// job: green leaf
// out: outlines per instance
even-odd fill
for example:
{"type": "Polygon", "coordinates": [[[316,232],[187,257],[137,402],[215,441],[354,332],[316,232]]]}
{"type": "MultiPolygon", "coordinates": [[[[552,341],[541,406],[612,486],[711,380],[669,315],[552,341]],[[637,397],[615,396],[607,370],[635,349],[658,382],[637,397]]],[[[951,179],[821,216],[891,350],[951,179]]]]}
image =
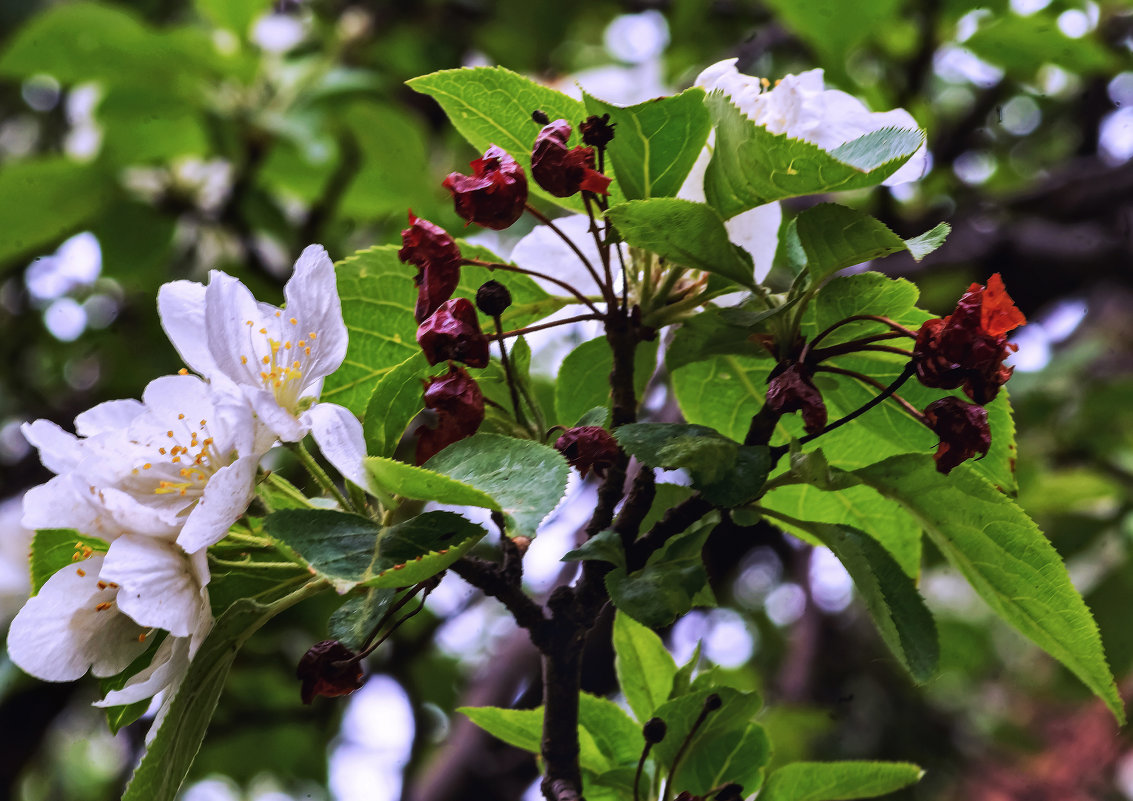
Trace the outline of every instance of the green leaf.
{"type": "MultiPolygon", "coordinates": [[[[557,422],[565,426],[585,425],[582,420],[591,410],[601,406],[606,412],[595,425],[604,425],[609,421],[611,400],[610,375],[613,365],[613,356],[605,337],[599,337],[582,343],[567,355],[560,367],[555,386],[555,412],[557,422]]],[[[655,369],[657,342],[639,342],[635,354],[634,384],[636,396],[640,402],[646,386],[655,369]]]]}
{"type": "MultiPolygon", "coordinates": [[[[506,150],[523,168],[529,177],[531,151],[540,126],[532,121],[532,111],[541,110],[552,120],[562,118],[575,127],[588,115],[583,103],[501,67],[478,67],[445,70],[414,78],[405,83],[414,90],[431,96],[439,103],[458,132],[478,151],[483,152],[493,143],[506,150]]],[[[559,198],[546,193],[533,179],[528,181],[530,191],[553,203],[578,211],[584,211],[581,197],[559,198]]]]}
{"type": "MultiPolygon", "coordinates": [[[[336,264],[337,283],[349,339],[346,358],[342,366],[326,380],[321,400],[339,403],[363,418],[378,379],[420,352],[416,339],[417,324],[414,315],[417,293],[414,282],[415,268],[400,261],[396,244],[359,251],[336,264]]],[[[562,307],[566,301],[549,295],[526,275],[504,272],[489,275],[486,267],[464,266],[455,296],[473,299],[479,286],[490,277],[503,283],[511,292],[514,303],[501,317],[506,328],[522,327],[562,307]]],[[[466,257],[499,262],[499,258],[485,249],[462,242],[459,247],[466,257]]],[[[488,318],[480,317],[482,328],[491,324],[488,318]]]]}
{"type": "Polygon", "coordinates": [[[4,224],[0,229],[0,262],[49,248],[87,224],[119,198],[116,182],[95,166],[78,164],[65,157],[48,157],[6,163],[0,173],[0,208],[4,208],[4,224]]]}
{"type": "Polygon", "coordinates": [[[705,145],[710,127],[709,116],[703,102],[705,92],[698,88],[691,88],[675,96],[658,98],[628,107],[619,107],[583,93],[586,110],[593,115],[609,114],[611,123],[616,125],[615,136],[608,146],[607,152],[622,191],[627,199],[643,199],[674,196],[683,184],[696,159],[705,145]]]}
{"type": "Polygon", "coordinates": [[[769,0],[768,5],[774,10],[776,19],[815,50],[821,57],[817,63],[830,66],[831,71],[844,72],[843,66],[852,49],[885,29],[900,13],[900,3],[896,0],[769,0]]]}
{"type": "Polygon", "coordinates": [[[286,509],[308,509],[313,508],[311,501],[296,487],[289,481],[277,472],[270,472],[265,479],[256,485],[256,493],[270,512],[286,509]]]}
{"type": "Polygon", "coordinates": [[[341,594],[356,586],[385,587],[407,586],[424,580],[442,571],[468,551],[486,533],[484,529],[453,513],[436,511],[423,514],[393,526],[383,528],[367,518],[331,510],[285,510],[266,517],[264,525],[267,532],[304,560],[314,572],[330,581],[341,594]]]}
{"type": "MultiPolygon", "coordinates": [[[[149,638],[149,646],[145,652],[138,657],[123,671],[116,676],[99,679],[100,693],[105,697],[109,692],[122,689],[131,678],[150,665],[154,657],[156,649],[168,633],[159,630],[154,636],[149,638]]],[[[104,708],[108,726],[112,734],[115,734],[122,728],[140,719],[147,711],[153,699],[146,698],[131,704],[104,708]]]]}
{"type": "Polygon", "coordinates": [[[474,506],[499,511],[501,507],[493,498],[480,490],[456,480],[439,472],[383,457],[367,457],[364,466],[378,489],[389,495],[397,495],[418,500],[437,501],[455,505],[474,506]]]}
{"type": "Polygon", "coordinates": [[[275,614],[275,610],[245,598],[233,605],[220,617],[190,664],[188,672],[176,693],[168,702],[168,708],[149,744],[125,791],[122,801],[173,801],[198,751],[215,708],[229,671],[239,649],[248,638],[275,614]]]}
{"type": "MultiPolygon", "coordinates": [[[[684,321],[677,330],[665,352],[665,363],[670,372],[689,364],[717,355],[738,355],[756,359],[768,359],[771,355],[749,336],[764,320],[788,310],[789,306],[785,304],[763,314],[737,315],[734,309],[709,308],[684,321]]],[[[767,361],[766,372],[770,371],[774,365],[767,361]]]]}
{"type": "Polygon", "coordinates": [[[775,200],[824,192],[863,188],[879,184],[891,175],[917,151],[924,139],[923,132],[892,128],[870,133],[828,152],[811,143],[770,132],[749,119],[721,93],[708,94],[706,103],[717,125],[717,137],[712,158],[706,171],[705,188],[708,201],[726,220],[749,209],[775,200]]]}
{"type": "Polygon", "coordinates": [[[198,13],[216,27],[228,29],[244,39],[250,32],[251,24],[255,18],[264,12],[264,3],[260,0],[194,0],[194,5],[198,13]]]}
{"type": "Polygon", "coordinates": [[[1054,548],[1022,510],[973,469],[963,465],[945,476],[937,472],[931,456],[909,453],[854,471],[853,475],[877,491],[902,503],[921,523],[937,547],[995,612],[1076,674],[1092,691],[1105,701],[1119,722],[1124,722],[1124,709],[1109,669],[1095,623],[1054,548]]]}
{"type": "Polygon", "coordinates": [[[622,448],[649,466],[670,469],[684,469],[689,472],[694,487],[700,490],[709,501],[722,506],[739,506],[759,496],[770,469],[770,450],[765,446],[743,446],[705,426],[685,424],[653,423],[639,423],[619,427],[614,433],[622,448]]]}
{"type": "Polygon", "coordinates": [[[99,538],[85,536],[72,529],[39,529],[32,538],[29,563],[31,583],[31,594],[35,595],[52,575],[62,569],[85,559],[89,553],[84,549],[88,548],[95,553],[105,553],[110,545],[99,538]]]}
{"type": "Polygon", "coordinates": [[[808,532],[833,552],[849,573],[885,643],[918,683],[925,683],[935,674],[939,660],[939,648],[934,621],[913,581],[887,551],[868,534],[852,527],[790,520],[793,525],[808,532]]]}
{"type": "Polygon", "coordinates": [[[1030,15],[1002,14],[986,21],[962,44],[981,58],[1004,68],[1014,77],[1024,81],[1030,81],[1038,68],[1044,64],[1054,64],[1068,71],[1084,74],[1106,73],[1117,68],[1117,58],[1092,36],[1072,38],[1061,33],[1056,18],[1045,12],[1030,15]]]}
{"type": "Polygon", "coordinates": [[[760,796],[760,801],[848,801],[852,799],[870,798],[891,793],[920,780],[925,771],[912,763],[846,761],[842,762],[798,762],[781,767],[770,774],[760,796]]]}
{"type": "MultiPolygon", "coordinates": [[[[543,707],[527,710],[504,709],[495,707],[460,707],[456,711],[466,715],[473,723],[499,739],[516,747],[534,754],[541,754],[543,707]]],[[[579,763],[585,769],[597,772],[604,772],[610,768],[609,760],[599,747],[590,731],[583,726],[580,717],[579,742],[579,763]]],[[[580,716],[583,703],[580,697],[580,716]]]]}
{"type": "Polygon", "coordinates": [[[675,263],[721,276],[745,287],[754,288],[756,284],[753,273],[754,269],[750,253],[730,242],[721,214],[706,204],[675,198],[655,198],[650,200],[634,200],[610,208],[606,214],[629,245],[653,252],[675,263]]]}
{"type": "Polygon", "coordinates": [[[797,218],[797,233],[807,259],[807,268],[813,281],[817,282],[838,270],[901,251],[907,251],[918,261],[942,243],[950,227],[943,223],[925,234],[907,242],[896,235],[881,221],[863,212],[833,203],[823,203],[803,211],[797,218]]]}
{"type": "Polygon", "coordinates": [[[331,616],[328,627],[331,638],[336,639],[355,652],[359,651],[375,627],[389,608],[397,593],[396,589],[387,587],[370,587],[359,594],[349,597],[331,616]]]}
{"type": "Polygon", "coordinates": [[[613,530],[607,529],[592,537],[578,547],[569,551],[562,557],[561,561],[576,561],[595,560],[608,562],[625,569],[626,563],[625,554],[620,536],[613,530]]]}
{"type": "Polygon", "coordinates": [[[395,106],[378,103],[371,94],[364,102],[351,103],[346,109],[337,113],[357,143],[360,165],[352,173],[350,182],[343,194],[337,212],[349,218],[369,220],[375,217],[395,215],[400,218],[410,201],[419,211],[422,204],[416,198],[422,194],[422,176],[429,173],[428,132],[418,116],[395,106]]]}
{"type": "MultiPolygon", "coordinates": [[[[613,701],[583,692],[579,698],[579,726],[590,734],[602,755],[608,760],[611,766],[635,766],[645,745],[642,729],[626,712],[613,701]]],[[[597,766],[582,764],[585,769],[599,771],[597,766]]]]}
{"type": "Polygon", "coordinates": [[[496,500],[509,522],[508,527],[523,535],[533,537],[540,523],[558,504],[565,492],[569,469],[564,458],[554,448],[534,442],[493,434],[478,434],[450,445],[425,463],[426,468],[446,475],[482,491],[496,500]]]}
{"type": "Polygon", "coordinates": [[[638,721],[643,725],[668,698],[672,690],[677,669],[674,661],[658,635],[623,612],[615,612],[612,638],[615,655],[615,668],[621,690],[638,721]]]}

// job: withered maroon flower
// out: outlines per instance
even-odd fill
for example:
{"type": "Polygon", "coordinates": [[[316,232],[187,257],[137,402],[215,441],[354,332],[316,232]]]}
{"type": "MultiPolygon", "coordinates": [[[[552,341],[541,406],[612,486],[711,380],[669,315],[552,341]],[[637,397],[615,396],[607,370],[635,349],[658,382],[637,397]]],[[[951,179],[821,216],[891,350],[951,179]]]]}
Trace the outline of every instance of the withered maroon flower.
{"type": "Polygon", "coordinates": [[[794,363],[770,380],[766,397],[766,405],[772,411],[782,414],[801,411],[805,429],[808,434],[816,433],[825,427],[827,420],[827,410],[819,390],[813,383],[810,376],[799,363],[794,363]]]}
{"type": "Polygon", "coordinates": [[[325,640],[314,645],[300,659],[297,669],[297,676],[301,681],[301,699],[304,704],[310,704],[315,696],[335,697],[348,694],[360,688],[364,682],[362,668],[359,662],[349,661],[356,655],[338,640],[325,640]]]}
{"type": "Polygon", "coordinates": [[[606,113],[600,116],[592,115],[582,122],[579,127],[583,143],[592,147],[605,148],[614,138],[614,128],[616,124],[610,122],[610,114],[606,113]]]}
{"type": "Polygon", "coordinates": [[[526,177],[522,167],[502,148],[492,144],[482,157],[471,162],[474,173],[471,177],[455,172],[450,174],[442,183],[452,194],[456,213],[470,223],[474,222],[484,227],[500,230],[508,228],[522,215],[528,194],[526,177]]]}
{"type": "Polygon", "coordinates": [[[474,434],[484,419],[484,399],[480,388],[464,369],[451,364],[446,375],[431,378],[427,381],[424,393],[424,408],[434,411],[437,425],[431,428],[426,425],[419,426],[414,432],[418,437],[416,452],[416,463],[420,465],[452,443],[474,434]]]}
{"type": "Polygon", "coordinates": [[[579,470],[581,476],[585,478],[591,470],[600,477],[604,477],[607,470],[615,464],[621,453],[619,446],[611,434],[600,426],[580,426],[568,429],[559,437],[554,446],[567,460],[569,464],[579,470]]]}
{"type": "Polygon", "coordinates": [[[949,316],[926,321],[919,330],[913,353],[913,365],[920,383],[933,388],[950,389],[961,387],[972,400],[982,405],[994,399],[1000,387],[1011,377],[1013,370],[1002,363],[1015,347],[1007,342],[1007,333],[1027,321],[1006,293],[1001,277],[998,273],[991,276],[986,288],[973,283],[949,316]]]}
{"type": "Polygon", "coordinates": [[[418,289],[415,316],[418,323],[424,322],[442,303],[451,298],[460,280],[461,252],[450,235],[442,228],[426,220],[417,217],[409,211],[409,227],[401,231],[403,245],[398,254],[401,261],[417,265],[418,272],[414,279],[418,289]]]}
{"type": "Polygon", "coordinates": [[[981,458],[987,454],[991,441],[987,410],[979,405],[968,403],[955,397],[946,397],[929,404],[924,411],[926,425],[941,438],[935,457],[938,472],[946,474],[964,461],[978,454],[981,458]]]}
{"type": "Polygon", "coordinates": [[[608,186],[611,179],[594,170],[595,160],[593,148],[584,146],[568,149],[567,144],[572,128],[564,119],[558,119],[545,126],[536,138],[531,161],[532,176],[541,187],[557,197],[568,197],[582,190],[608,195],[608,186]]]}
{"type": "Polygon", "coordinates": [[[447,360],[459,361],[477,368],[486,367],[489,361],[489,341],[480,328],[475,308],[467,298],[455,298],[446,301],[426,320],[418,327],[417,340],[430,364],[434,365],[447,360]]]}

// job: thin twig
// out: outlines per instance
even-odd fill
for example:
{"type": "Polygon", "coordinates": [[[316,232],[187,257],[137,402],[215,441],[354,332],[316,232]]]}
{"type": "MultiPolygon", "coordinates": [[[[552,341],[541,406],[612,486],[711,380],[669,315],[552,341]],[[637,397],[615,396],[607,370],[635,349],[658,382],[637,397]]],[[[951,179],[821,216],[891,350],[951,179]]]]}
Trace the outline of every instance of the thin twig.
{"type": "Polygon", "coordinates": [[[586,314],[532,326],[505,332],[499,336],[506,337],[510,337],[524,335],[536,331],[567,324],[578,322],[603,319],[606,315],[598,314],[586,314]]]}
{"type": "Polygon", "coordinates": [[[522,274],[548,281],[561,287],[569,292],[582,303],[589,307],[596,314],[602,314],[599,308],[587,297],[572,285],[553,276],[543,273],[514,265],[467,258],[462,258],[462,264],[478,266],[493,270],[500,270],[522,274]]]}
{"type": "Polygon", "coordinates": [[[611,309],[614,304],[610,300],[610,288],[605,284],[592,264],[575,243],[559,228],[548,218],[528,203],[525,208],[542,223],[547,226],[568,245],[581,261],[597,284],[611,309]]]}

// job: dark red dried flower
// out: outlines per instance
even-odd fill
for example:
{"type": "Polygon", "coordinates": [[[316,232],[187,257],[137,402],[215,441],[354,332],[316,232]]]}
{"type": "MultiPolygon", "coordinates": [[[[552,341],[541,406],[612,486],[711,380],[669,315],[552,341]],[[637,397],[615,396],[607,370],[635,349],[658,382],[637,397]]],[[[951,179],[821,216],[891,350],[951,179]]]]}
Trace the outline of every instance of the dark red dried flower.
{"type": "Polygon", "coordinates": [[[982,406],[966,402],[955,397],[947,397],[930,403],[924,411],[926,425],[941,438],[935,457],[938,472],[946,474],[964,461],[978,454],[981,458],[987,454],[991,441],[987,410],[982,406]]]}
{"type": "Polygon", "coordinates": [[[805,429],[808,434],[816,433],[825,427],[827,420],[827,411],[820,392],[813,383],[809,374],[800,363],[794,363],[770,380],[766,397],[766,404],[769,410],[782,414],[801,411],[805,429]]]}
{"type": "Polygon", "coordinates": [[[568,197],[582,190],[608,195],[608,187],[611,179],[594,170],[595,160],[593,148],[584,146],[567,149],[567,142],[573,128],[564,120],[558,119],[544,127],[536,138],[531,161],[532,176],[543,189],[558,197],[568,197]]]}
{"type": "Polygon", "coordinates": [[[1013,370],[1002,363],[1016,347],[1007,341],[1007,332],[1027,322],[1005,291],[1001,277],[997,273],[990,277],[986,288],[974,283],[960,299],[954,312],[947,317],[927,320],[919,330],[913,353],[913,365],[920,383],[933,388],[950,389],[961,387],[972,400],[982,405],[994,400],[1000,387],[1011,377],[1013,370]]]}
{"type": "Polygon", "coordinates": [[[420,465],[452,443],[469,436],[477,431],[485,416],[483,395],[478,385],[463,368],[450,364],[448,374],[431,378],[426,383],[424,394],[424,408],[435,412],[436,424],[433,428],[426,425],[419,426],[414,432],[418,437],[416,452],[416,463],[420,465]]]}
{"type": "Polygon", "coordinates": [[[410,226],[401,232],[403,243],[398,255],[403,262],[414,264],[419,268],[414,280],[418,288],[415,316],[418,323],[424,322],[442,303],[451,298],[460,280],[461,253],[451,236],[442,228],[426,220],[416,217],[410,210],[409,215],[410,226]]]}
{"type": "Polygon", "coordinates": [[[326,640],[313,645],[300,659],[296,673],[301,682],[301,699],[304,704],[310,704],[315,696],[335,697],[348,694],[360,688],[364,682],[361,663],[350,661],[356,654],[337,640],[326,640]]]}
{"type": "Polygon", "coordinates": [[[526,177],[522,167],[503,149],[492,144],[482,157],[471,162],[474,174],[470,177],[454,171],[442,183],[452,193],[456,213],[470,223],[474,222],[482,226],[498,230],[506,229],[518,220],[523,212],[528,194],[526,177]]]}
{"type": "Polygon", "coordinates": [[[579,470],[582,477],[586,477],[591,470],[600,477],[604,477],[607,470],[615,464],[620,457],[621,451],[615,439],[610,433],[600,426],[581,426],[568,429],[559,437],[554,446],[567,460],[569,464],[579,470]]]}
{"type": "Polygon", "coordinates": [[[614,130],[616,123],[610,123],[610,113],[599,116],[595,115],[590,116],[580,124],[579,129],[584,145],[600,148],[605,148],[614,138],[614,130]]]}
{"type": "Polygon", "coordinates": [[[482,368],[487,366],[489,359],[489,341],[480,328],[476,310],[468,298],[455,298],[446,301],[426,320],[420,324],[417,333],[417,340],[430,364],[434,365],[447,360],[460,361],[472,367],[482,368]]]}

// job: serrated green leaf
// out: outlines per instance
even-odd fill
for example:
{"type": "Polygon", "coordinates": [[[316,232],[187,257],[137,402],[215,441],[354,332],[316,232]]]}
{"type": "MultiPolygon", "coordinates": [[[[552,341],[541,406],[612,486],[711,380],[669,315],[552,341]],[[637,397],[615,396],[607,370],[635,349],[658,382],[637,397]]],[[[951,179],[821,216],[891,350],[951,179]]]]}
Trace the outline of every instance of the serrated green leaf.
{"type": "Polygon", "coordinates": [[[614,138],[608,146],[607,153],[622,191],[627,199],[643,199],[674,196],[683,184],[706,142],[710,126],[709,116],[703,102],[704,90],[694,87],[674,96],[653,99],[630,107],[619,107],[583,93],[583,98],[587,111],[593,115],[609,114],[611,123],[616,125],[614,138]]]}
{"type": "Polygon", "coordinates": [[[895,234],[881,221],[863,212],[833,203],[822,203],[803,211],[796,219],[796,232],[806,256],[806,267],[813,281],[818,282],[838,270],[898,252],[907,251],[918,261],[942,243],[950,228],[945,223],[913,240],[904,241],[895,234]]]}
{"type": "Polygon", "coordinates": [[[336,639],[355,652],[359,651],[375,627],[389,608],[397,594],[396,589],[388,587],[371,587],[356,595],[352,595],[332,614],[328,623],[328,630],[331,638],[336,639]]]}
{"type": "MultiPolygon", "coordinates": [[[[697,361],[701,361],[715,355],[738,355],[756,359],[770,359],[770,354],[749,336],[761,322],[785,311],[789,307],[785,305],[773,310],[768,310],[765,316],[736,314],[733,310],[713,308],[707,309],[684,321],[677,330],[665,352],[665,363],[670,372],[697,361]]],[[[766,372],[770,371],[774,365],[767,361],[766,372]]]]}
{"type": "Polygon", "coordinates": [[[1107,704],[1119,722],[1125,722],[1123,706],[1107,663],[1097,628],[1087,607],[1073,586],[1060,557],[1030,518],[1012,501],[970,467],[963,464],[946,476],[937,472],[931,456],[909,453],[854,471],[853,475],[885,496],[898,500],[918,519],[941,552],[997,614],[1070,669],[1107,704]]]}
{"type": "Polygon", "coordinates": [[[675,662],[658,635],[623,612],[615,612],[612,638],[615,655],[615,668],[621,690],[638,721],[642,725],[652,717],[656,709],[667,701],[672,690],[677,669],[675,662]]]}
{"type": "Polygon", "coordinates": [[[795,526],[808,532],[834,553],[850,575],[885,643],[918,683],[925,683],[935,674],[939,660],[939,648],[934,621],[913,581],[887,551],[867,533],[851,527],[796,520],[789,521],[795,526]]]}
{"type": "Polygon", "coordinates": [[[1031,15],[1001,14],[983,22],[975,32],[964,41],[964,46],[980,57],[1007,70],[1013,76],[1024,81],[1032,80],[1036,70],[1044,64],[1053,64],[1072,72],[1086,74],[1106,73],[1116,68],[1117,58],[1092,36],[1071,38],[1061,32],[1056,18],[1047,13],[1036,13],[1031,15]]]}
{"type": "MultiPolygon", "coordinates": [[[[502,67],[477,67],[445,70],[414,78],[406,82],[413,90],[432,96],[443,109],[458,132],[478,151],[483,152],[493,143],[504,149],[521,164],[529,179],[528,186],[530,191],[555,204],[577,211],[585,211],[580,195],[559,199],[545,191],[530,177],[531,151],[540,126],[532,121],[532,111],[541,110],[551,119],[565,119],[575,128],[588,115],[583,103],[502,67]]],[[[616,184],[611,186],[611,196],[616,192],[616,184]]]]}
{"type": "Polygon", "coordinates": [[[481,527],[452,512],[431,511],[385,529],[379,541],[377,554],[361,584],[368,587],[400,587],[421,582],[443,571],[469,551],[487,532],[481,527]]]}
{"type": "Polygon", "coordinates": [[[751,254],[730,242],[721,214],[706,204],[675,198],[655,198],[650,200],[634,200],[610,208],[606,214],[626,242],[632,246],[653,252],[672,262],[724,277],[744,287],[752,288],[756,286],[751,254]]]}
{"type": "Polygon", "coordinates": [[[499,511],[501,507],[493,498],[482,491],[439,472],[382,457],[367,457],[364,462],[367,471],[377,488],[389,495],[397,495],[418,500],[435,501],[456,505],[474,506],[499,511]]]}
{"type": "MultiPolygon", "coordinates": [[[[555,384],[555,411],[557,423],[565,426],[582,425],[605,425],[609,421],[611,398],[610,379],[613,363],[613,356],[607,341],[603,336],[582,343],[568,354],[560,367],[555,384]],[[595,422],[586,423],[581,420],[597,407],[603,407],[603,415],[595,422]]],[[[655,369],[657,342],[639,342],[635,352],[634,386],[639,403],[646,386],[655,369]]]]}
{"type": "Polygon", "coordinates": [[[623,568],[627,565],[625,555],[620,536],[611,529],[607,529],[592,537],[578,547],[569,551],[562,557],[561,561],[576,561],[595,560],[608,562],[623,568]]]}
{"type": "Polygon", "coordinates": [[[770,132],[749,119],[720,92],[708,94],[706,104],[716,123],[717,137],[712,158],[706,171],[705,190],[708,201],[726,220],[751,208],[776,200],[824,192],[863,188],[879,184],[891,175],[915,153],[923,141],[922,132],[899,129],[887,129],[870,133],[828,152],[811,143],[770,132]]]}
{"type": "Polygon", "coordinates": [[[799,762],[783,766],[770,774],[760,795],[761,801],[847,801],[851,799],[870,798],[891,793],[920,780],[925,772],[914,764],[858,761],[840,762],[799,762]]]}
{"type": "Polygon", "coordinates": [[[72,529],[41,529],[36,531],[32,539],[29,560],[31,584],[31,595],[36,595],[49,578],[60,570],[86,558],[85,547],[96,553],[105,553],[110,545],[101,539],[83,535],[72,529]]]}
{"type": "Polygon", "coordinates": [[[540,523],[557,505],[565,492],[569,471],[566,461],[554,448],[534,442],[493,434],[478,434],[450,445],[425,463],[426,468],[448,476],[480,490],[495,499],[515,533],[533,537],[540,523]]]}

